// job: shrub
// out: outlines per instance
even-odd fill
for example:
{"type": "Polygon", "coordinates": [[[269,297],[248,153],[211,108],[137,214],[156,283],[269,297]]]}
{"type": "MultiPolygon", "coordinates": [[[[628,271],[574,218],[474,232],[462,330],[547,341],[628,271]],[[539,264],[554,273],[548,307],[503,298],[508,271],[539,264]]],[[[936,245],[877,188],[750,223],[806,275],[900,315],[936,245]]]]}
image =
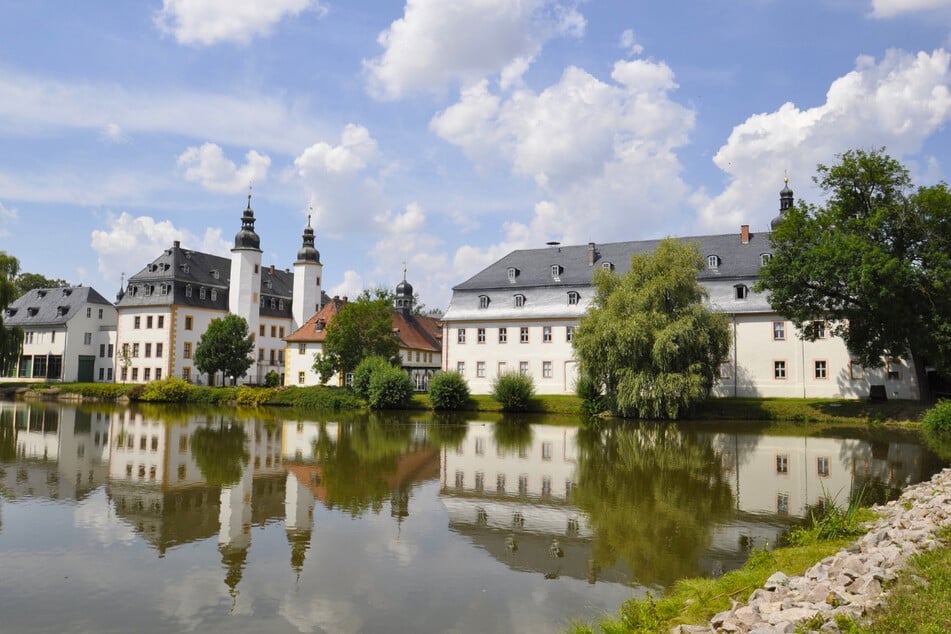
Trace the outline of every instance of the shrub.
{"type": "Polygon", "coordinates": [[[532,377],[515,372],[506,372],[496,377],[493,383],[493,396],[502,406],[503,411],[526,411],[529,407],[531,399],[534,394],[534,386],[532,377]]]}
{"type": "Polygon", "coordinates": [[[377,370],[384,369],[388,369],[393,367],[386,358],[379,356],[372,356],[364,359],[357,365],[353,372],[352,388],[354,392],[363,398],[369,400],[369,393],[372,376],[377,370]]]}
{"type": "Polygon", "coordinates": [[[429,388],[429,397],[434,409],[439,410],[459,410],[467,405],[470,394],[468,385],[463,376],[457,372],[451,371],[436,374],[431,380],[429,388]]]}
{"type": "Polygon", "coordinates": [[[951,400],[942,400],[924,413],[923,422],[925,428],[933,432],[938,432],[951,433],[951,400]]]}
{"type": "Polygon", "coordinates": [[[602,413],[608,408],[605,403],[605,399],[599,385],[593,380],[585,375],[580,375],[577,380],[575,387],[575,391],[577,396],[582,399],[582,403],[581,407],[582,413],[588,416],[595,416],[602,413]]]}
{"type": "Polygon", "coordinates": [[[262,405],[269,400],[275,391],[274,388],[254,388],[245,386],[238,389],[236,400],[238,405],[256,407],[262,405]]]}
{"type": "Polygon", "coordinates": [[[151,382],[145,385],[138,396],[138,400],[146,401],[178,403],[187,401],[192,388],[191,385],[183,379],[173,377],[169,377],[161,380],[151,382]]]}
{"type": "Polygon", "coordinates": [[[379,368],[372,372],[368,393],[369,406],[374,409],[396,409],[405,407],[412,399],[413,393],[413,384],[408,374],[402,370],[388,365],[386,368],[379,368]]]}
{"type": "Polygon", "coordinates": [[[360,409],[365,405],[351,390],[339,387],[319,386],[302,387],[292,386],[285,389],[273,392],[266,404],[278,406],[288,406],[311,409],[339,410],[344,409],[360,409]]]}
{"type": "Polygon", "coordinates": [[[269,388],[278,387],[280,384],[280,375],[274,370],[270,370],[265,376],[265,386],[269,388]]]}

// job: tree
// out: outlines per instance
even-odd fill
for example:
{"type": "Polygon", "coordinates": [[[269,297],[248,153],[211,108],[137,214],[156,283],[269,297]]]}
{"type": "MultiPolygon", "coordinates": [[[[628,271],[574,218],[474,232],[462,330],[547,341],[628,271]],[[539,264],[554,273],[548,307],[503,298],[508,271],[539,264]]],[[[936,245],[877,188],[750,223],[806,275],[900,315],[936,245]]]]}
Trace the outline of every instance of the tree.
{"type": "Polygon", "coordinates": [[[399,351],[399,339],[394,335],[389,303],[383,298],[370,298],[366,293],[355,301],[343,304],[340,309],[327,326],[323,352],[315,356],[314,370],[321,374],[322,381],[326,381],[335,372],[342,374],[353,371],[364,358],[375,355],[394,360],[399,351]]]}
{"type": "Polygon", "coordinates": [[[594,279],[595,295],[591,309],[581,320],[572,340],[581,376],[592,383],[597,393],[604,394],[606,402],[620,415],[647,418],[676,418],[707,398],[718,375],[719,363],[728,356],[730,333],[725,317],[714,312],[703,303],[706,293],[696,279],[704,262],[695,244],[666,239],[659,243],[654,253],[633,255],[630,271],[623,276],[608,270],[597,270],[594,279]]]}
{"type": "Polygon", "coordinates": [[[818,166],[815,181],[828,197],[823,207],[801,203],[784,212],[770,238],[775,254],[763,268],[757,290],[768,290],[770,304],[799,328],[807,340],[816,339],[816,330],[807,327],[812,320],[826,320],[831,334],[843,337],[852,355],[868,367],[881,367],[885,358],[913,358],[922,399],[928,399],[926,363],[947,371],[951,362],[951,193],[945,183],[915,189],[905,167],[884,153],[884,148],[877,151],[850,150],[838,156],[839,164],[818,166]]]}
{"type": "Polygon", "coordinates": [[[247,321],[242,317],[229,313],[226,317],[213,319],[197,344],[194,355],[194,364],[202,372],[211,376],[220,371],[227,377],[237,378],[245,375],[253,362],[254,337],[249,333],[247,321]]]}
{"type": "Polygon", "coordinates": [[[51,288],[58,288],[71,286],[68,282],[62,279],[51,279],[47,278],[41,274],[24,272],[18,275],[15,281],[18,295],[22,295],[34,289],[51,288]]]}
{"type": "Polygon", "coordinates": [[[0,373],[6,374],[6,370],[15,362],[19,356],[22,344],[22,330],[15,327],[11,328],[3,325],[3,317],[7,306],[15,300],[18,295],[15,282],[19,271],[19,263],[17,259],[0,250],[0,373]]]}

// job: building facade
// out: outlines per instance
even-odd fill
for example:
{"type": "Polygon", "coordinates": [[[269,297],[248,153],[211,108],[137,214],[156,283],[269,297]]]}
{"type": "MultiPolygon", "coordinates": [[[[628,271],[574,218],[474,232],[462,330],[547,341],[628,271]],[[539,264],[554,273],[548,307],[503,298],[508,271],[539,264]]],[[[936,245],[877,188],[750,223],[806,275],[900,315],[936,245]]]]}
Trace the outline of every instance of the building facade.
{"type": "Polygon", "coordinates": [[[77,286],[31,290],[10,304],[6,311],[5,326],[20,328],[23,332],[23,348],[16,364],[8,368],[6,380],[80,382],[113,381],[113,359],[116,333],[117,311],[111,303],[91,287],[77,286]]]}
{"type": "MultiPolygon", "coordinates": [[[[493,379],[508,371],[533,376],[536,392],[543,394],[573,394],[578,371],[571,344],[575,328],[594,300],[593,273],[601,268],[624,274],[629,270],[631,256],[653,252],[659,240],[563,246],[514,251],[454,288],[451,303],[444,318],[443,369],[461,372],[474,394],[491,393],[493,379]]],[[[830,325],[820,319],[808,325],[820,334],[815,341],[805,341],[790,321],[771,308],[766,294],[754,290],[761,266],[773,255],[767,233],[752,233],[746,224],[737,233],[682,238],[697,244],[706,265],[697,278],[708,294],[708,306],[728,316],[733,336],[730,356],[722,361],[715,396],[768,397],[868,397],[872,385],[882,385],[888,398],[915,399],[918,395],[915,373],[909,361],[884,359],[881,368],[865,368],[851,356],[842,338],[830,336],[830,325]]],[[[793,195],[787,184],[780,194],[780,214],[792,205],[793,195]]]]}

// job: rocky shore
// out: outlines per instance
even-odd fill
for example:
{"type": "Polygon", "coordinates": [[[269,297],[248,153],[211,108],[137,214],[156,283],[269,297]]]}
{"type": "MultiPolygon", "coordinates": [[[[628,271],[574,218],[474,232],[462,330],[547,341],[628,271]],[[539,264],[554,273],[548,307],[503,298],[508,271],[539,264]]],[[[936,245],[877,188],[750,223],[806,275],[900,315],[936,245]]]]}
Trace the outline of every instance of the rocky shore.
{"type": "Polygon", "coordinates": [[[745,604],[737,603],[730,609],[715,615],[708,626],[677,626],[672,632],[695,634],[718,632],[733,632],[741,634],[770,634],[800,631],[839,632],[835,619],[838,614],[859,621],[883,603],[889,585],[913,555],[939,547],[935,534],[943,527],[951,526],[951,469],[945,469],[930,480],[908,487],[898,499],[873,508],[883,517],[869,524],[869,531],[851,547],[821,561],[810,568],[801,576],[789,577],[780,572],[773,574],[762,587],[754,591],[745,604]]]}

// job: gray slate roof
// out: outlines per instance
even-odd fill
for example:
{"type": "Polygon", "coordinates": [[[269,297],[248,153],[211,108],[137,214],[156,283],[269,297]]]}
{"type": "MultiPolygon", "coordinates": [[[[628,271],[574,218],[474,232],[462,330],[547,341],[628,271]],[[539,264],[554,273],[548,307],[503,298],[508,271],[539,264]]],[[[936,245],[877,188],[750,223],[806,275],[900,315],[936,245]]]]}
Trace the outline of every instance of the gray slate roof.
{"type": "Polygon", "coordinates": [[[4,325],[24,327],[35,326],[53,326],[64,325],[81,311],[89,304],[104,305],[112,304],[91,287],[76,286],[72,287],[41,289],[33,289],[17,299],[8,306],[4,325]]]}
{"type": "MultiPolygon", "coordinates": [[[[593,273],[606,262],[611,263],[615,271],[622,274],[629,270],[631,255],[652,252],[661,240],[646,240],[598,244],[594,244],[594,264],[589,266],[589,245],[575,245],[513,251],[477,274],[452,289],[458,291],[531,288],[544,286],[567,287],[592,284],[593,273]],[[518,273],[514,282],[508,280],[508,270],[513,266],[518,273]],[[562,267],[557,281],[552,278],[552,265],[562,267]]],[[[717,255],[720,264],[715,270],[706,268],[697,276],[701,282],[718,279],[744,279],[757,276],[761,263],[761,254],[772,252],[767,233],[757,234],[751,233],[748,244],[742,244],[739,233],[676,238],[678,240],[698,242],[701,256],[717,255]]]]}

